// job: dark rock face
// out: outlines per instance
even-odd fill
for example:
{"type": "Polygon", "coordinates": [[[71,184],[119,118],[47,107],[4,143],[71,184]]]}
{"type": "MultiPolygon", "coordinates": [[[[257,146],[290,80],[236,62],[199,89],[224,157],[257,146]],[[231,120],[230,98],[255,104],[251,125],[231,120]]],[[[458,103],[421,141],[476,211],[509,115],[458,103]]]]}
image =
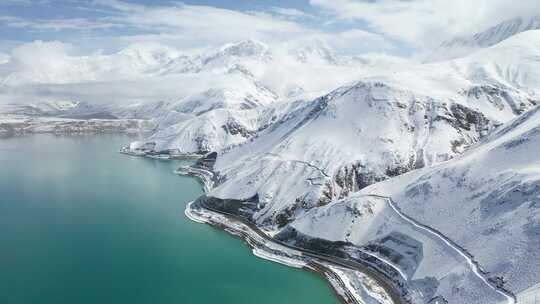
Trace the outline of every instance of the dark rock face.
{"type": "Polygon", "coordinates": [[[284,229],[274,237],[277,240],[297,247],[302,248],[315,252],[338,257],[345,258],[346,254],[344,248],[347,245],[353,245],[347,242],[337,241],[330,241],[318,238],[314,238],[303,234],[295,229],[291,227],[287,227],[284,229]]]}
{"type": "Polygon", "coordinates": [[[335,182],[342,190],[340,194],[339,199],[347,196],[351,193],[362,189],[370,185],[384,180],[388,178],[388,177],[382,174],[378,174],[372,170],[360,163],[356,163],[349,166],[342,167],[334,177],[335,182]]]}
{"type": "MultiPolygon", "coordinates": [[[[424,166],[423,158],[420,156],[421,161],[412,155],[408,162],[404,164],[391,164],[385,169],[383,173],[380,173],[366,166],[359,162],[340,168],[334,177],[335,184],[339,187],[341,191],[338,197],[333,196],[328,198],[332,199],[336,198],[340,199],[348,196],[350,193],[358,191],[366,187],[389,178],[401,175],[412,170],[420,168],[424,166]]],[[[328,193],[333,194],[337,191],[329,191],[328,193]]]]}
{"type": "Polygon", "coordinates": [[[441,296],[438,296],[433,298],[427,303],[430,304],[448,304],[448,302],[445,298],[441,296]]]}
{"type": "Polygon", "coordinates": [[[198,160],[197,161],[192,167],[206,170],[211,171],[213,170],[215,162],[216,162],[218,154],[217,152],[211,152],[206,155],[202,158],[198,160]]]}
{"type": "Polygon", "coordinates": [[[499,288],[504,288],[504,286],[506,282],[503,277],[497,276],[489,278],[489,281],[499,288]]]}
{"type": "Polygon", "coordinates": [[[207,209],[216,211],[239,217],[250,222],[253,222],[253,213],[258,210],[259,200],[258,196],[256,195],[253,197],[246,200],[226,199],[222,199],[214,197],[203,195],[194,202],[195,206],[199,206],[207,209]]]}
{"type": "Polygon", "coordinates": [[[478,132],[479,132],[481,136],[487,134],[490,128],[491,123],[489,119],[481,113],[466,107],[459,104],[452,104],[450,107],[451,114],[454,119],[449,120],[449,122],[452,126],[458,130],[462,130],[471,131],[473,125],[478,132]]]}
{"type": "Polygon", "coordinates": [[[293,216],[295,212],[296,208],[295,205],[292,206],[278,213],[274,218],[274,222],[277,226],[278,228],[282,228],[294,220],[293,216]]]}
{"type": "Polygon", "coordinates": [[[506,105],[510,106],[512,110],[515,115],[519,115],[529,108],[535,105],[537,101],[531,100],[523,100],[515,101],[509,93],[509,89],[502,87],[494,85],[480,85],[471,88],[463,93],[470,100],[474,101],[474,99],[478,100],[484,97],[489,102],[493,105],[499,110],[503,110],[506,105]]]}
{"type": "Polygon", "coordinates": [[[207,138],[199,136],[200,137],[198,137],[194,139],[197,146],[197,150],[202,154],[207,153],[212,150],[211,145],[211,144],[207,138]]]}
{"type": "Polygon", "coordinates": [[[229,119],[226,124],[221,127],[229,134],[234,135],[240,134],[242,137],[246,138],[250,138],[257,132],[248,130],[247,128],[235,120],[233,119],[229,119]]]}

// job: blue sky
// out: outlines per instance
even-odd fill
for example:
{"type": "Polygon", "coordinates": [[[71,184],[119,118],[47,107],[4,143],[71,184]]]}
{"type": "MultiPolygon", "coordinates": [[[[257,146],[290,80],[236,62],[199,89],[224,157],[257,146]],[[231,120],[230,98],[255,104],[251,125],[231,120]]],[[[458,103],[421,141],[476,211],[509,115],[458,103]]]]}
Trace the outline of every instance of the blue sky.
{"type": "MultiPolygon", "coordinates": [[[[101,1],[84,0],[2,0],[6,2],[0,1],[0,15],[29,19],[63,19],[67,20],[80,18],[91,19],[105,18],[109,16],[116,15],[115,11],[108,8],[104,4],[108,1],[101,1]]],[[[213,7],[249,13],[270,11],[276,8],[280,8],[297,10],[313,16],[318,15],[319,10],[314,7],[307,0],[293,0],[289,1],[283,0],[193,0],[183,1],[157,0],[121,0],[127,4],[143,5],[149,8],[164,7],[172,7],[181,3],[188,5],[213,7]]],[[[36,37],[46,38],[48,36],[59,36],[51,31],[28,31],[26,27],[13,30],[13,27],[5,26],[0,29],[4,31],[2,38],[10,38],[22,40],[27,40],[36,37]]],[[[313,18],[302,18],[301,22],[306,25],[317,26],[318,22],[313,18]]],[[[118,34],[123,32],[117,30],[111,34],[118,34]]]]}
{"type": "Polygon", "coordinates": [[[400,55],[408,55],[417,50],[427,49],[437,45],[443,40],[483,29],[500,21],[532,12],[540,12],[540,4],[535,0],[522,0],[518,3],[508,0],[453,0],[292,0],[187,0],[181,1],[155,0],[0,0],[0,52],[9,53],[13,47],[36,40],[64,42],[73,45],[79,52],[113,51],[133,43],[150,42],[164,44],[187,50],[216,47],[225,43],[251,38],[270,43],[297,43],[316,39],[325,41],[339,51],[345,53],[385,52],[400,55]]]}

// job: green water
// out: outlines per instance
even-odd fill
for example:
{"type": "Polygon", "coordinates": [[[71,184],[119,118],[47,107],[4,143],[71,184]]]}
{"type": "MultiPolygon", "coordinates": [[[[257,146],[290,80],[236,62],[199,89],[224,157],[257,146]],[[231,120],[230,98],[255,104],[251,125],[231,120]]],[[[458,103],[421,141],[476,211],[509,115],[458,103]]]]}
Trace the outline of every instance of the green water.
{"type": "Polygon", "coordinates": [[[240,241],[208,226],[190,222],[183,214],[185,204],[202,193],[200,185],[191,178],[175,176],[172,172],[180,163],[131,157],[119,154],[115,150],[130,139],[120,136],[57,137],[46,135],[0,139],[0,304],[52,303],[56,304],[119,303],[185,304],[196,303],[254,304],[275,303],[337,303],[329,287],[318,277],[304,271],[289,268],[254,257],[240,241]]]}

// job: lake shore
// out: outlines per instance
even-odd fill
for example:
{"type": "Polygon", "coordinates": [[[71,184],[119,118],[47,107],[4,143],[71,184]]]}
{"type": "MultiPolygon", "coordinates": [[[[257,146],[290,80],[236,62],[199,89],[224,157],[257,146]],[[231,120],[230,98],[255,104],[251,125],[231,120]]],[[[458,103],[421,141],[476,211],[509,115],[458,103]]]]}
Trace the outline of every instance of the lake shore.
{"type": "Polygon", "coordinates": [[[325,279],[333,289],[340,302],[345,304],[360,303],[347,288],[340,277],[335,273],[331,271],[322,264],[310,261],[303,257],[301,252],[295,252],[291,250],[285,250],[277,251],[278,244],[268,244],[266,239],[263,238],[246,225],[227,218],[223,215],[208,210],[196,209],[192,208],[192,202],[190,202],[185,209],[185,215],[194,222],[210,225],[226,232],[240,239],[251,249],[253,254],[260,258],[282,264],[290,267],[299,268],[309,271],[325,279]]]}
{"type": "MultiPolygon", "coordinates": [[[[399,292],[393,288],[392,283],[386,282],[383,276],[355,262],[352,268],[350,264],[337,259],[309,252],[277,242],[254,225],[232,215],[225,214],[216,210],[212,210],[200,206],[194,207],[193,202],[187,204],[184,214],[191,220],[198,223],[206,224],[224,231],[241,239],[252,251],[255,256],[291,267],[303,269],[321,276],[330,286],[340,302],[350,304],[365,303],[366,298],[385,304],[397,304],[406,303],[399,292]]],[[[212,165],[204,164],[202,156],[196,166],[183,166],[178,168],[175,173],[182,176],[189,176],[197,179],[201,184],[205,193],[210,192],[214,186],[214,180],[215,174],[212,169],[212,165]]],[[[148,157],[150,155],[137,155],[148,157]]]]}
{"type": "Polygon", "coordinates": [[[353,269],[337,259],[333,260],[329,257],[321,256],[282,244],[273,240],[260,230],[242,220],[230,215],[200,207],[194,207],[193,201],[186,206],[185,215],[194,222],[207,224],[225,231],[243,240],[251,249],[253,254],[261,258],[291,267],[300,268],[317,274],[323,277],[332,288],[339,300],[343,303],[365,303],[366,298],[370,298],[380,303],[391,304],[405,303],[397,292],[393,291],[391,285],[368,269],[353,269]]]}

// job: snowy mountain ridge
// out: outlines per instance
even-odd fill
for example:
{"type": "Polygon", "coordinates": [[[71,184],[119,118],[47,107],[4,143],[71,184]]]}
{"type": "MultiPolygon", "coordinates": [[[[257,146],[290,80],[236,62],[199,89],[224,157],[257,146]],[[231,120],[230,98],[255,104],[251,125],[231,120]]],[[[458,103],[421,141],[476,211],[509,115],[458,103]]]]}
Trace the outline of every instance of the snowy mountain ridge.
{"type": "Polygon", "coordinates": [[[202,159],[203,168],[213,208],[238,216],[283,243],[372,265],[402,291],[404,299],[410,303],[510,303],[539,282],[540,257],[538,248],[540,215],[538,211],[540,154],[540,32],[533,22],[515,21],[500,25],[473,37],[475,42],[456,41],[447,45],[482,47],[467,56],[451,60],[423,64],[387,57],[341,58],[323,43],[317,42],[282,52],[253,39],[228,45],[204,54],[189,56],[167,49],[149,47],[147,52],[132,49],[93,58],[79,57],[66,59],[67,75],[62,74],[63,65],[52,73],[9,74],[3,86],[15,89],[50,81],[61,87],[95,81],[101,73],[117,73],[115,77],[140,78],[172,81],[179,89],[173,97],[111,105],[94,105],[84,101],[36,102],[30,105],[12,104],[1,107],[4,113],[58,117],[92,117],[96,115],[111,115],[110,119],[142,119],[150,121],[154,131],[146,140],[129,145],[122,151],[139,155],[206,155],[213,160],[202,159]],[[128,68],[116,69],[113,61],[121,57],[131,62],[128,68]]]}
{"type": "Polygon", "coordinates": [[[215,167],[215,187],[208,195],[221,199],[241,201],[240,206],[226,206],[228,212],[235,212],[281,240],[310,249],[319,242],[347,242],[338,249],[351,256],[369,254],[392,262],[399,271],[387,273],[406,287],[413,303],[511,303],[513,296],[537,283],[535,267],[523,269],[539,260],[530,247],[518,245],[534,242],[536,234],[522,233],[537,221],[530,213],[529,220],[510,223],[515,210],[531,203],[520,200],[508,208],[495,206],[492,215],[490,208],[468,201],[489,203],[492,198],[504,204],[507,197],[518,195],[503,189],[522,189],[530,198],[538,194],[526,175],[518,173],[527,164],[535,165],[538,145],[532,140],[537,124],[539,79],[537,58],[540,54],[540,31],[527,31],[465,58],[433,64],[409,65],[401,70],[371,75],[352,85],[345,86],[312,101],[304,101],[238,147],[219,152],[215,167]],[[383,199],[372,194],[390,197],[405,215],[440,232],[443,238],[438,239],[412,224],[383,199]],[[506,264],[511,252],[489,245],[498,239],[504,247],[511,243],[520,246],[518,257],[506,264]],[[514,161],[505,161],[515,152],[507,150],[530,142],[532,146],[523,149],[514,161]],[[458,165],[467,157],[476,169],[463,169],[458,165]],[[485,152],[486,162],[473,156],[478,149],[485,152]],[[496,215],[501,208],[507,218],[503,224],[496,215]],[[480,265],[480,273],[459,251],[480,265]],[[446,236],[462,248],[458,250],[445,242],[446,236]],[[418,183],[406,182],[420,175],[418,183]],[[476,191],[486,183],[494,185],[476,191]],[[458,169],[440,170],[448,166],[458,169]],[[498,133],[503,139],[494,140],[498,133]],[[448,208],[458,201],[459,206],[448,208]]]}
{"type": "Polygon", "coordinates": [[[437,61],[461,57],[471,53],[479,49],[489,47],[494,45],[524,31],[540,29],[540,16],[535,16],[531,17],[517,17],[500,23],[487,29],[484,31],[468,36],[457,37],[442,43],[433,53],[429,55],[426,61],[437,61]]]}

